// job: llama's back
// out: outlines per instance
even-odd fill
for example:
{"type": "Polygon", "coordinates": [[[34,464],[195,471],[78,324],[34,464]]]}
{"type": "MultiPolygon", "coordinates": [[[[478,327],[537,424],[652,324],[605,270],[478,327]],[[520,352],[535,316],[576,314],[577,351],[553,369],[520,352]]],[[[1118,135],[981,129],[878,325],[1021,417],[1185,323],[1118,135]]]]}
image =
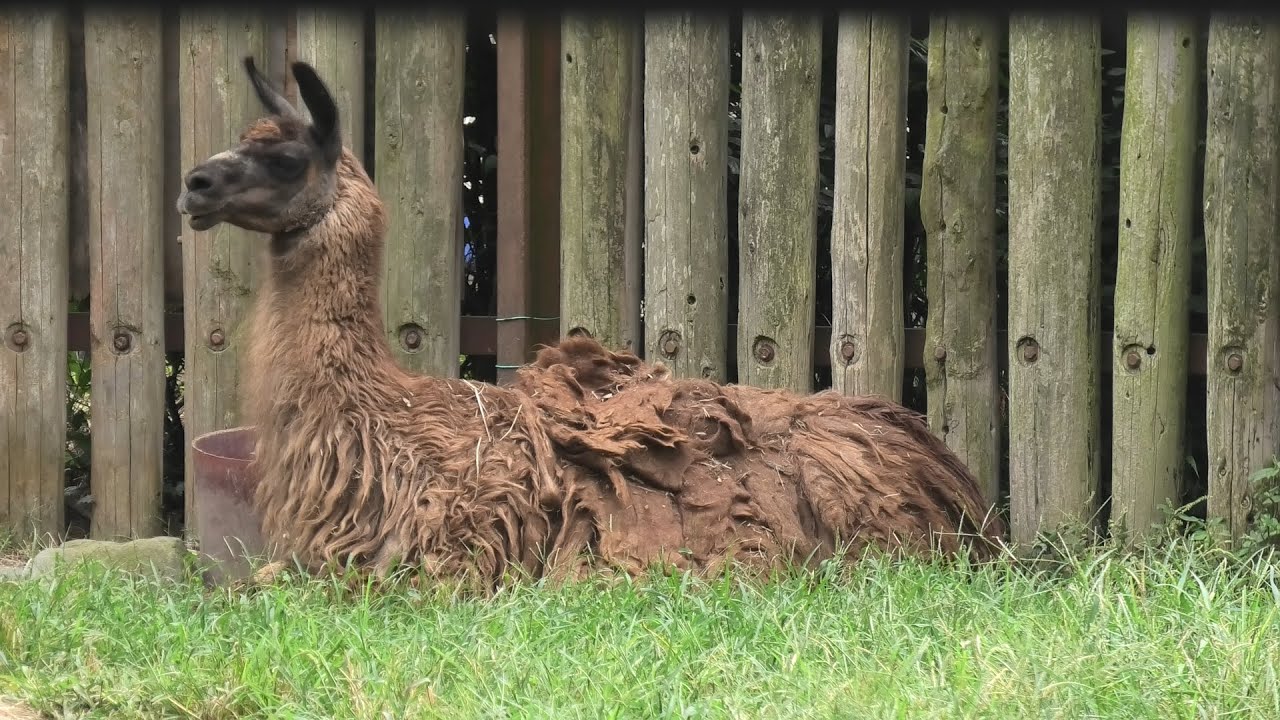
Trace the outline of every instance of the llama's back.
{"type": "Polygon", "coordinates": [[[656,556],[676,565],[712,566],[724,555],[769,563],[828,557],[838,545],[955,553],[966,543],[958,534],[985,536],[974,548],[976,557],[989,557],[990,543],[1004,532],[998,517],[988,517],[985,504],[970,472],[914,412],[898,404],[874,397],[846,397],[830,392],[804,396],[746,386],[724,386],[704,380],[670,378],[662,368],[645,364],[628,353],[612,353],[586,338],[573,338],[542,352],[533,366],[522,371],[517,384],[553,417],[572,418],[572,426],[552,429],[556,442],[573,465],[599,545],[594,551],[634,566],[656,556]]]}

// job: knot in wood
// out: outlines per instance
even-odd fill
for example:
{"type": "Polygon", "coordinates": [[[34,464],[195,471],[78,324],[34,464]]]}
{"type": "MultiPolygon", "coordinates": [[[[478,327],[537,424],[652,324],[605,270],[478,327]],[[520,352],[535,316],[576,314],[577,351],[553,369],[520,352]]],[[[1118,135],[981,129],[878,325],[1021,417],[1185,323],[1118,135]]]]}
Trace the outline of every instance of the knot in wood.
{"type": "Polygon", "coordinates": [[[212,348],[216,350],[221,349],[225,343],[225,335],[223,329],[214,329],[209,336],[209,341],[212,348]]]}
{"type": "Polygon", "coordinates": [[[11,335],[11,341],[16,349],[21,350],[25,349],[29,342],[29,335],[26,330],[20,328],[13,331],[11,335]]]}
{"type": "Polygon", "coordinates": [[[1242,369],[1243,363],[1243,357],[1238,353],[1233,353],[1228,356],[1226,361],[1227,369],[1232,373],[1237,373],[1242,369]]]}
{"type": "Polygon", "coordinates": [[[846,340],[841,344],[840,351],[841,356],[846,363],[851,363],[855,355],[855,348],[854,343],[850,340],[846,340]]]}
{"type": "Polygon", "coordinates": [[[1141,358],[1139,354],[1136,350],[1131,350],[1126,353],[1125,360],[1126,365],[1129,369],[1134,370],[1138,369],[1141,363],[1141,358]]]}
{"type": "Polygon", "coordinates": [[[119,353],[123,353],[128,352],[131,346],[131,338],[129,333],[124,330],[117,330],[113,339],[113,348],[119,353]]]}
{"type": "Polygon", "coordinates": [[[410,350],[416,350],[420,348],[422,341],[422,333],[416,328],[410,327],[405,330],[402,336],[402,341],[405,347],[410,350]]]}
{"type": "Polygon", "coordinates": [[[947,354],[947,349],[943,346],[940,345],[935,347],[933,355],[935,360],[938,362],[942,362],[946,360],[947,354]]]}

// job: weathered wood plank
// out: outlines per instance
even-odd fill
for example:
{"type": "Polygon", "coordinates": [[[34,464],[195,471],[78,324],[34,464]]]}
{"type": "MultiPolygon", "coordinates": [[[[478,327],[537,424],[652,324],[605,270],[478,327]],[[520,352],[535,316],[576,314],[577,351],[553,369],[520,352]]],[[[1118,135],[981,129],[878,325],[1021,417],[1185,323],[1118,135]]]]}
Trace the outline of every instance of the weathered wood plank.
{"type": "MultiPolygon", "coordinates": [[[[184,275],[185,382],[184,387],[185,436],[190,440],[208,432],[234,427],[241,422],[240,374],[247,318],[260,271],[257,265],[262,243],[261,236],[224,223],[206,232],[193,231],[185,222],[181,224],[184,275]]],[[[242,58],[252,54],[267,72],[277,67],[285,58],[271,55],[267,42],[268,22],[263,13],[246,11],[235,14],[213,9],[182,10],[179,22],[179,57],[180,151],[182,172],[235,144],[241,131],[265,111],[245,76],[242,58]]],[[[195,484],[190,441],[185,450],[186,533],[195,536],[195,484]]]]}
{"type": "Polygon", "coordinates": [[[1099,241],[1100,31],[1098,18],[1090,16],[1017,14],[1010,18],[1009,157],[1009,353],[1010,512],[1014,543],[1030,543],[1039,531],[1052,532],[1064,525],[1093,522],[1100,477],[1100,406],[1101,346],[1099,328],[1100,264],[1099,241]]]}
{"type": "Polygon", "coordinates": [[[738,381],[744,384],[806,392],[813,390],[812,348],[815,313],[818,156],[817,135],[822,35],[820,15],[744,12],[742,23],[742,137],[739,209],[739,311],[737,341],[738,381]]]}
{"type": "Polygon", "coordinates": [[[905,338],[903,298],[904,207],[909,23],[904,15],[844,11],[839,18],[838,33],[835,127],[834,199],[831,245],[833,307],[830,351],[833,389],[848,394],[878,394],[899,402],[902,395],[905,360],[905,338]]]}
{"type": "Polygon", "coordinates": [[[1280,448],[1280,303],[1280,126],[1276,120],[1280,112],[1280,26],[1274,17],[1213,14],[1209,20],[1206,141],[1204,190],[1209,309],[1207,422],[1210,473],[1208,515],[1223,521],[1231,539],[1237,539],[1247,528],[1252,499],[1249,475],[1269,463],[1280,448]]]}
{"type": "Polygon", "coordinates": [[[66,430],[66,338],[69,243],[67,210],[69,129],[68,94],[68,43],[65,11],[10,8],[0,12],[0,106],[9,109],[0,114],[0,228],[0,266],[9,268],[7,281],[0,284],[0,448],[0,530],[45,540],[62,537],[64,527],[64,469],[66,430]]]}
{"type": "MultiPolygon", "coordinates": [[[[365,55],[364,12],[359,9],[352,10],[320,6],[299,8],[296,13],[296,41],[294,47],[295,59],[306,62],[314,67],[329,89],[338,107],[344,139],[356,157],[366,161],[365,134],[365,55]]],[[[296,90],[291,74],[286,73],[291,96],[296,101],[296,90]]],[[[304,116],[308,112],[303,104],[297,103],[304,116]]]]}
{"type": "Polygon", "coordinates": [[[164,399],[163,304],[164,157],[161,46],[162,23],[159,11],[91,8],[85,10],[85,48],[87,79],[91,322],[92,404],[92,490],[95,500],[90,533],[97,538],[153,536],[160,528],[164,399]]]}
{"type": "Polygon", "coordinates": [[[1198,123],[1198,32],[1194,17],[1140,13],[1129,17],[1120,175],[1120,217],[1118,259],[1114,307],[1113,374],[1112,527],[1134,540],[1147,533],[1160,518],[1161,503],[1177,500],[1185,465],[1184,438],[1189,339],[1190,261],[1194,204],[1194,170],[1198,123]]]}
{"type": "Polygon", "coordinates": [[[633,164],[644,161],[634,150],[633,112],[635,108],[633,83],[640,82],[637,52],[642,25],[629,18],[569,13],[562,18],[561,113],[561,334],[586,332],[609,348],[638,350],[641,342],[638,309],[640,293],[634,263],[638,240],[632,229],[637,219],[629,215],[628,181],[635,178],[633,164]]]}
{"type": "Polygon", "coordinates": [[[727,184],[729,65],[729,22],[726,14],[660,11],[646,17],[644,85],[645,89],[645,311],[646,357],[665,362],[676,376],[725,380],[728,263],[727,184]]]}
{"type": "Polygon", "coordinates": [[[463,99],[465,60],[465,15],[458,10],[402,12],[378,11],[375,21],[377,49],[375,115],[375,181],[387,207],[389,221],[384,262],[384,321],[394,353],[405,367],[439,376],[456,377],[459,371],[460,319],[463,258],[461,236],[462,229],[463,99]]]}
{"type": "Polygon", "coordinates": [[[930,23],[927,78],[928,108],[920,208],[926,236],[928,311],[925,327],[926,342],[925,365],[928,416],[931,429],[948,444],[972,470],[989,502],[994,502],[1000,483],[1000,434],[996,316],[995,168],[996,152],[997,57],[1001,46],[997,20],[991,16],[934,14],[930,23]]]}

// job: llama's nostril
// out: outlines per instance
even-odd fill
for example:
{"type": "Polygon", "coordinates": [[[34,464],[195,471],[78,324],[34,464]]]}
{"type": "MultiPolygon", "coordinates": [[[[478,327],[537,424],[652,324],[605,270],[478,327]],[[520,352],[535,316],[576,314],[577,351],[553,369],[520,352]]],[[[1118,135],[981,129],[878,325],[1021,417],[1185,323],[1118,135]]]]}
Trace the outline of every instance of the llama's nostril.
{"type": "Polygon", "coordinates": [[[193,192],[204,191],[210,189],[213,185],[212,180],[208,173],[202,172],[195,172],[188,175],[185,182],[188,191],[193,192]]]}

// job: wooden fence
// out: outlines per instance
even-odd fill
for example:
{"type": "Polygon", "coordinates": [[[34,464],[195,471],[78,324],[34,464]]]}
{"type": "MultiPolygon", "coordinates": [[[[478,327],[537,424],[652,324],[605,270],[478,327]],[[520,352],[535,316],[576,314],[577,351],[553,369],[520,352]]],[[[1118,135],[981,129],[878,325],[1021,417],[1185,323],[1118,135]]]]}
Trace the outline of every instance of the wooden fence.
{"type": "Polygon", "coordinates": [[[92,355],[94,536],[155,534],[162,469],[163,352],[185,351],[186,438],[235,424],[243,319],[256,283],[257,243],[232,227],[198,234],[179,224],[172,209],[181,169],[225,147],[260,110],[239,62],[254,53],[281,83],[288,58],[312,61],[336,93],[353,148],[369,159],[391,216],[385,296],[387,337],[407,367],[456,375],[459,354],[496,354],[500,381],[556,333],[584,332],[668,363],[680,374],[808,391],[815,365],[830,365],[836,391],[902,397],[905,368],[924,368],[930,425],[969,463],[994,501],[1006,486],[1014,540],[1025,541],[1062,521],[1091,518],[1099,506],[1103,442],[1112,444],[1111,521],[1145,529],[1183,481],[1187,376],[1207,375],[1209,512],[1239,534],[1250,510],[1249,474],[1270,460],[1280,441],[1280,216],[1280,26],[1273,18],[1214,15],[1207,20],[1138,14],[1129,17],[1114,333],[1102,332],[1099,297],[1100,29],[1097,17],[940,15],[929,20],[927,131],[920,208],[928,240],[928,322],[923,330],[904,327],[902,261],[908,28],[904,18],[847,11],[836,19],[837,56],[831,325],[819,326],[814,315],[822,17],[746,12],[741,21],[741,169],[738,201],[737,318],[731,317],[726,166],[731,22],[725,13],[498,20],[499,171],[497,317],[458,317],[464,15],[453,12],[303,10],[286,12],[118,9],[68,16],[57,10],[6,10],[0,16],[0,107],[0,257],[10,279],[1,284],[0,489],[5,524],[23,531],[62,532],[67,351],[79,347],[92,355]],[[997,55],[1008,47],[1008,331],[997,331],[995,204],[997,55]],[[1194,206],[1202,201],[1207,252],[1209,333],[1192,335],[1187,322],[1194,206]],[[1102,438],[1102,375],[1112,375],[1112,437],[1102,438]],[[67,313],[68,293],[87,281],[88,317],[67,313]],[[84,147],[73,144],[69,119],[83,100],[84,147]],[[1204,140],[1203,193],[1192,158],[1204,140]],[[68,91],[75,72],[84,73],[84,98],[68,91]],[[68,180],[78,171],[88,179],[83,198],[68,180]],[[373,63],[374,98],[365,97],[367,63],[373,63]],[[83,32],[83,58],[72,56],[74,33],[83,32]],[[1007,365],[1007,418],[998,376],[1007,365]]]}

